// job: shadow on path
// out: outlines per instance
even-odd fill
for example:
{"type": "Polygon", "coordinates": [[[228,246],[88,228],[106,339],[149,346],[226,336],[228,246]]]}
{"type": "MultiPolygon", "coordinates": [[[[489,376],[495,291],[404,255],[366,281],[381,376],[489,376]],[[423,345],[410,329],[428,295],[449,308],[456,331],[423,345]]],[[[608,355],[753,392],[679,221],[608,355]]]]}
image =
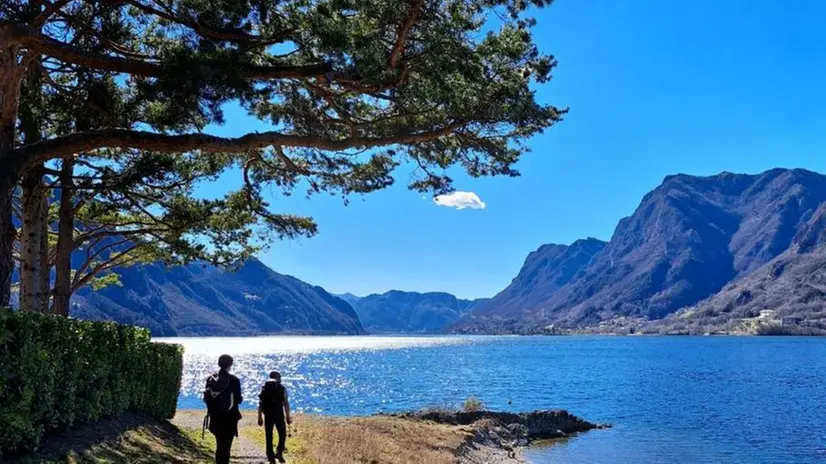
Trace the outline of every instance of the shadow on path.
{"type": "Polygon", "coordinates": [[[35,453],[13,457],[5,455],[0,461],[18,464],[49,463],[69,462],[74,463],[120,462],[127,463],[199,463],[210,462],[212,458],[211,453],[202,445],[194,441],[182,430],[167,421],[160,421],[138,414],[126,413],[118,417],[103,420],[93,424],[86,424],[48,434],[43,439],[39,450],[35,453]]]}

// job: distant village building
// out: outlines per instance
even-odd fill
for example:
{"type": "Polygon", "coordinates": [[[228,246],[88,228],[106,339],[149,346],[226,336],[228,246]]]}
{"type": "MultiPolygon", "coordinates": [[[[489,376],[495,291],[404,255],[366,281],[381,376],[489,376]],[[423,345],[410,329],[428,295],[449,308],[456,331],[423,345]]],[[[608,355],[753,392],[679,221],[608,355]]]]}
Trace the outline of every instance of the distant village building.
{"type": "Polygon", "coordinates": [[[760,319],[774,319],[775,317],[775,310],[761,310],[758,317],[760,319]]]}

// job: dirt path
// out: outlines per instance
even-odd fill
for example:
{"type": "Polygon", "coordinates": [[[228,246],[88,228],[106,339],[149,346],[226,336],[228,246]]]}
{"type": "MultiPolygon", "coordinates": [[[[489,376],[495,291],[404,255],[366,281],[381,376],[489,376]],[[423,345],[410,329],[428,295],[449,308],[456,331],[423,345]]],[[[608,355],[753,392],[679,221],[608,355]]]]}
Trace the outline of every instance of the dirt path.
{"type": "MultiPolygon", "coordinates": [[[[248,432],[254,432],[260,429],[255,422],[258,418],[254,412],[245,412],[242,420],[239,424],[240,435],[233,441],[231,462],[249,464],[267,463],[264,443],[257,442],[257,434],[248,432]]],[[[195,441],[201,443],[212,451],[215,445],[214,440],[209,432],[205,432],[203,441],[201,442],[201,431],[204,414],[197,411],[184,411],[179,413],[170,422],[182,429],[195,432],[195,441]]]]}

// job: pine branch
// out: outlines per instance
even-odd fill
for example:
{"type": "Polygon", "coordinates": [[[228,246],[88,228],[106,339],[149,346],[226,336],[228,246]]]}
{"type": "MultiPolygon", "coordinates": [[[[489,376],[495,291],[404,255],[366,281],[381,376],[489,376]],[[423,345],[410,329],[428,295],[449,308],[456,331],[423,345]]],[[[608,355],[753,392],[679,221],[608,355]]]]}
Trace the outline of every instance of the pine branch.
{"type": "Polygon", "coordinates": [[[242,153],[250,150],[272,146],[277,147],[301,147],[335,151],[363,148],[370,148],[398,144],[412,144],[429,141],[451,134],[464,126],[466,122],[454,122],[432,130],[385,137],[351,137],[335,140],[317,136],[291,135],[273,131],[248,134],[240,137],[230,138],[204,134],[167,135],[144,131],[119,129],[108,129],[75,133],[28,145],[10,151],[5,158],[11,168],[22,168],[31,163],[107,148],[128,148],[166,153],[182,153],[196,150],[205,153],[242,153]]]}
{"type": "Polygon", "coordinates": [[[424,4],[424,0],[413,0],[411,3],[406,20],[400,27],[397,35],[397,39],[391,52],[389,63],[389,68],[396,68],[398,65],[402,55],[409,34],[416,22],[418,15],[424,4]]]}
{"type": "Polygon", "coordinates": [[[213,29],[200,24],[197,20],[183,17],[172,12],[164,12],[142,3],[136,0],[128,0],[127,3],[147,13],[167,20],[186,27],[204,37],[216,40],[240,43],[247,45],[264,46],[272,45],[284,42],[294,30],[285,31],[280,34],[267,38],[254,35],[241,30],[233,29],[213,29]]]}
{"type": "MultiPolygon", "coordinates": [[[[165,73],[165,64],[138,59],[110,56],[87,52],[49,37],[34,33],[22,24],[0,24],[0,39],[6,46],[23,45],[42,54],[70,64],[86,67],[101,71],[108,71],[144,77],[162,77],[165,73]]],[[[307,65],[286,65],[264,66],[237,64],[235,70],[242,76],[248,79],[266,80],[290,78],[298,79],[326,75],[331,78],[344,76],[332,72],[332,66],[327,62],[307,65]]],[[[200,64],[206,67],[223,65],[224,63],[205,61],[200,64]]],[[[343,79],[349,86],[352,79],[343,79]]]]}
{"type": "Polygon", "coordinates": [[[45,10],[40,13],[34,20],[32,24],[35,29],[38,29],[44,25],[52,16],[60,11],[60,9],[68,4],[73,0],[60,0],[53,3],[46,2],[46,6],[45,10]]]}

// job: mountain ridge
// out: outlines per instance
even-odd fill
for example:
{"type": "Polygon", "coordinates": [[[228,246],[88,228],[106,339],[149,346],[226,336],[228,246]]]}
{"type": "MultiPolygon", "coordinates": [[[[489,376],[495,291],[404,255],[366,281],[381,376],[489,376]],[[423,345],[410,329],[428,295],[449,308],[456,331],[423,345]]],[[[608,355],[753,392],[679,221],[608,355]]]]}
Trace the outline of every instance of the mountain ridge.
{"type": "Polygon", "coordinates": [[[123,285],[108,287],[98,291],[83,289],[73,298],[71,316],[87,319],[110,320],[148,327],[157,336],[194,335],[249,335],[274,333],[359,334],[364,332],[357,315],[346,301],[336,298],[321,288],[275,272],[256,259],[251,259],[233,273],[199,263],[184,266],[166,267],[160,264],[152,264],[116,269],[123,285]]]}
{"type": "Polygon", "coordinates": [[[461,299],[451,294],[444,292],[416,292],[397,290],[390,290],[380,294],[376,293],[354,299],[351,304],[361,320],[365,330],[377,333],[438,333],[453,323],[460,317],[470,311],[484,299],[470,300],[461,299]]]}
{"type": "MultiPolygon", "coordinates": [[[[793,246],[794,237],[801,234],[810,220],[826,201],[826,176],[801,169],[788,170],[778,168],[758,174],[736,174],[725,172],[712,176],[699,177],[682,174],[667,176],[659,186],[645,195],[633,214],[619,221],[610,240],[577,270],[576,274],[562,285],[531,288],[521,284],[533,273],[552,271],[555,261],[537,270],[530,266],[531,254],[510,286],[498,294],[485,309],[463,317],[451,329],[461,331],[490,331],[491,326],[506,332],[532,332],[550,327],[578,330],[614,324],[643,324],[647,321],[659,321],[682,310],[710,299],[728,285],[752,275],[793,246]],[[525,293],[532,295],[528,301],[518,299],[525,293]]],[[[809,240],[818,251],[822,243],[818,237],[809,240]]]]}

